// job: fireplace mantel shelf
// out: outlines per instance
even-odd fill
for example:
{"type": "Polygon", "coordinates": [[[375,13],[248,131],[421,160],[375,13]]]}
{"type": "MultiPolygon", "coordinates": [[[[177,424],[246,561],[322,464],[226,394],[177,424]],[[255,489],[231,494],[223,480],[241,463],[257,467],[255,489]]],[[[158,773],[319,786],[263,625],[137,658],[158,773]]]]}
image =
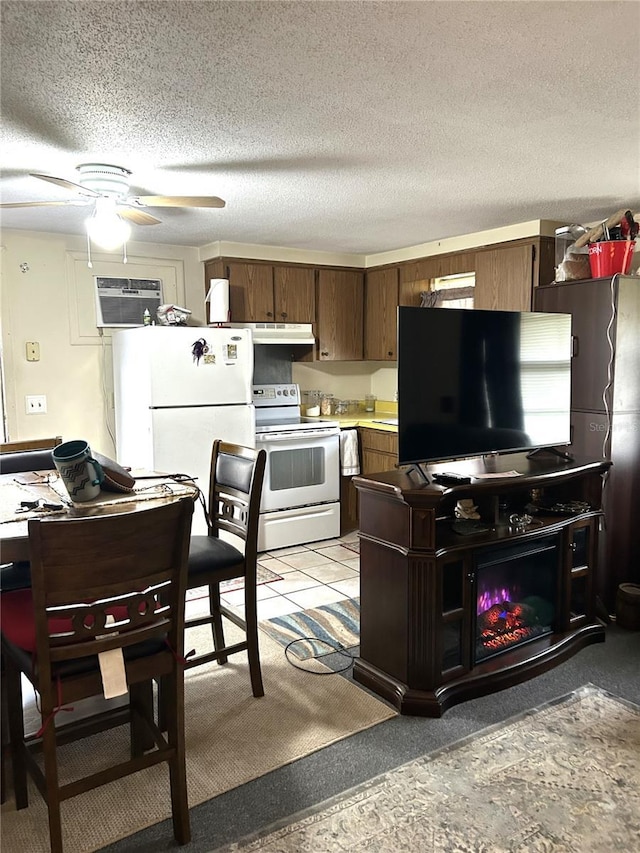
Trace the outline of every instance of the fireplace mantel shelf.
{"type": "MultiPolygon", "coordinates": [[[[541,457],[529,459],[524,454],[446,465],[473,478],[483,471],[519,471],[517,478],[473,479],[466,485],[441,487],[403,470],[353,479],[360,495],[361,653],[354,663],[354,678],[394,704],[401,713],[438,717],[450,706],[473,697],[501,690],[545,671],[567,659],[587,644],[604,641],[604,627],[595,614],[595,590],[603,476],[610,463],[598,461],[570,461],[541,457]],[[486,651],[488,632],[481,636],[479,618],[484,566],[517,582],[527,596],[549,612],[543,636],[514,632],[515,640],[500,651],[503,636],[486,651]],[[488,529],[476,534],[462,536],[451,530],[457,500],[471,497],[488,529]],[[534,503],[549,505],[581,501],[581,511],[565,515],[536,513],[532,524],[516,532],[505,520],[505,513],[523,514],[534,503]]],[[[530,624],[540,624],[536,613],[530,624]]]]}

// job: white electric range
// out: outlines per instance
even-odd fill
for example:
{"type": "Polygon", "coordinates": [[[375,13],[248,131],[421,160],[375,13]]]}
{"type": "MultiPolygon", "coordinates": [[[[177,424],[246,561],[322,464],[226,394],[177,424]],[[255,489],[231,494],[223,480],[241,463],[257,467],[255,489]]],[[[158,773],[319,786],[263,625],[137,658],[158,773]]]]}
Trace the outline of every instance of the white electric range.
{"type": "Polygon", "coordinates": [[[267,551],[340,536],[340,491],[339,424],[301,415],[299,386],[295,384],[254,385],[252,398],[256,415],[256,448],[265,448],[267,455],[259,524],[258,551],[267,551]]]}

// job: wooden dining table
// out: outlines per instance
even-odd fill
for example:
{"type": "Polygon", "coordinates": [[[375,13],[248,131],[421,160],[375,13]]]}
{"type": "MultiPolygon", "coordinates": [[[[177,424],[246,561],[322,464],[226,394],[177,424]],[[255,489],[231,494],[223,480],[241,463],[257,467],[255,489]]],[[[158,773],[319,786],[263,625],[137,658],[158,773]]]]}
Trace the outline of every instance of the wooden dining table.
{"type": "Polygon", "coordinates": [[[134,491],[129,493],[101,491],[97,498],[87,502],[73,503],[56,471],[43,471],[5,474],[0,474],[0,563],[9,563],[29,560],[28,522],[30,518],[54,518],[66,520],[103,515],[138,512],[148,507],[187,497],[197,501],[198,489],[191,481],[177,482],[172,478],[152,472],[132,473],[136,480],[134,491]],[[38,502],[35,508],[24,507],[20,504],[38,502]]]}

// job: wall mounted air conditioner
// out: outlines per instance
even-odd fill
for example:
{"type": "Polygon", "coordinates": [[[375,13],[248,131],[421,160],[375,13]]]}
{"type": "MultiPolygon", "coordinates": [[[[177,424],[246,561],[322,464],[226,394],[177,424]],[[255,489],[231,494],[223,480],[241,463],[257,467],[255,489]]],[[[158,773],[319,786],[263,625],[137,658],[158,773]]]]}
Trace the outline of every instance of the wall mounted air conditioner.
{"type": "Polygon", "coordinates": [[[161,280],[147,279],[131,279],[114,277],[94,276],[96,303],[97,327],[132,327],[144,325],[145,309],[148,309],[151,320],[155,321],[158,307],[163,304],[161,280]]]}

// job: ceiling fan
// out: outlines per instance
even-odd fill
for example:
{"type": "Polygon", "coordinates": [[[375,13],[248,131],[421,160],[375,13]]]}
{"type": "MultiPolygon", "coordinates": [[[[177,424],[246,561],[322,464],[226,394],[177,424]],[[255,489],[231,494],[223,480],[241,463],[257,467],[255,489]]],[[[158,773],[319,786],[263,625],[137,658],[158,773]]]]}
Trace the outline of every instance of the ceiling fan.
{"type": "Polygon", "coordinates": [[[223,208],[226,202],[215,196],[129,196],[131,171],[119,166],[96,163],[86,163],[76,167],[80,175],[78,184],[62,178],[31,172],[31,176],[73,191],[77,194],[74,198],[58,201],[9,202],[0,204],[1,208],[13,208],[47,206],[91,206],[92,210],[86,221],[87,237],[88,266],[92,267],[90,241],[107,250],[123,246],[123,263],[127,262],[126,244],[131,232],[130,223],[137,225],[160,225],[160,220],[145,211],[143,207],[180,207],[223,208]]]}
{"type": "Polygon", "coordinates": [[[161,221],[142,209],[146,207],[184,207],[223,208],[226,202],[216,196],[161,196],[155,195],[129,196],[130,180],[131,172],[125,168],[113,165],[96,163],[86,163],[76,167],[80,177],[77,184],[62,178],[31,172],[31,176],[76,192],[79,196],[70,200],[52,201],[12,202],[0,204],[0,207],[9,208],[44,206],[93,205],[96,213],[107,208],[121,218],[137,225],[157,225],[161,221]]]}

